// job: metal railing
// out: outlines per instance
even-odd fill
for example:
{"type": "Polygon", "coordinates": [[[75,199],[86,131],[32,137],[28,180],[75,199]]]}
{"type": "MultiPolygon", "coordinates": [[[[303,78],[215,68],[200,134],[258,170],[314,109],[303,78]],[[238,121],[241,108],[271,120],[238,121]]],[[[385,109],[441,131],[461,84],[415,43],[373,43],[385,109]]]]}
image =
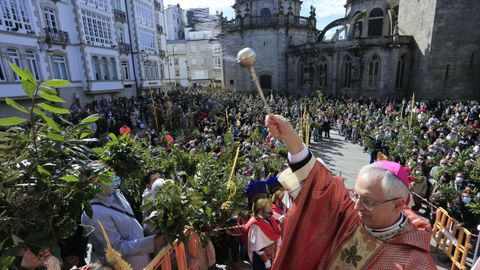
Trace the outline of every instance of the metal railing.
{"type": "Polygon", "coordinates": [[[249,16],[241,18],[230,20],[224,24],[224,28],[227,30],[245,29],[254,28],[270,27],[285,26],[292,26],[308,28],[315,29],[315,22],[308,17],[298,16],[272,16],[268,17],[256,16],[249,16]]]}
{"type": "Polygon", "coordinates": [[[69,36],[68,32],[63,31],[59,30],[48,27],[44,28],[45,36],[45,42],[48,43],[52,43],[56,44],[65,45],[69,44],[69,36]]]}

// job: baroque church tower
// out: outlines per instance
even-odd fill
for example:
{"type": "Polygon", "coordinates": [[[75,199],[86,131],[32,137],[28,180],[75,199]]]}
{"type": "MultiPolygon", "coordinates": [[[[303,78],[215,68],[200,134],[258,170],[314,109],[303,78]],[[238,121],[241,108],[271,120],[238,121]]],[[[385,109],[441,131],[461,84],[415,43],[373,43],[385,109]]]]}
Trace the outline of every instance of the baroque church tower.
{"type": "Polygon", "coordinates": [[[238,51],[246,47],[252,47],[257,52],[257,63],[255,67],[261,84],[265,92],[286,92],[288,63],[286,59],[287,51],[294,46],[314,42],[317,34],[316,26],[315,9],[310,6],[310,16],[306,17],[300,16],[303,1],[297,0],[236,0],[232,7],[235,12],[235,19],[223,22],[222,37],[224,54],[226,61],[224,65],[225,73],[225,85],[229,90],[255,91],[254,86],[246,70],[242,69],[235,60],[238,51]]]}

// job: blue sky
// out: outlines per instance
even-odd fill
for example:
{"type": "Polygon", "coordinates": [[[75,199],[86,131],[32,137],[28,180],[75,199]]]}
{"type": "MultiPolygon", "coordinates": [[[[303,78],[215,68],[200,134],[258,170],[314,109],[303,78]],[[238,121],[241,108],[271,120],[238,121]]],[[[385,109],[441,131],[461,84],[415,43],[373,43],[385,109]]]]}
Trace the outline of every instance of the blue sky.
{"type": "MultiPolygon", "coordinates": [[[[317,22],[317,28],[322,29],[329,23],[334,20],[343,17],[345,12],[344,5],[347,0],[304,0],[302,7],[302,16],[309,16],[310,9],[310,5],[316,6],[317,22]]],[[[216,11],[222,11],[229,18],[233,18],[234,10],[230,7],[234,4],[234,0],[164,0],[164,6],[173,5],[179,3],[182,8],[185,9],[197,7],[209,7],[212,14],[216,11]]]]}

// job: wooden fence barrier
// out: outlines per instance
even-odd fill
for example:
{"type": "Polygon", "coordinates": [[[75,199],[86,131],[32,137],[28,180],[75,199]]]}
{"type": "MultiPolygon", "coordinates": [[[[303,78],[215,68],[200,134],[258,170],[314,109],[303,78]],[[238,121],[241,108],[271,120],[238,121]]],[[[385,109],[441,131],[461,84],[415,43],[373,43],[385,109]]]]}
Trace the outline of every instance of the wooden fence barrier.
{"type": "Polygon", "coordinates": [[[189,232],[185,232],[188,238],[187,248],[185,244],[177,239],[170,246],[170,244],[162,248],[155,257],[143,270],[155,270],[159,269],[164,270],[172,270],[172,256],[175,252],[175,261],[174,265],[176,265],[175,269],[182,270],[195,270],[200,269],[200,264],[199,259],[202,255],[200,250],[201,244],[200,240],[196,234],[189,232]]]}
{"type": "MultiPolygon", "coordinates": [[[[174,251],[176,264],[178,270],[196,270],[198,265],[193,265],[189,267],[187,261],[187,252],[184,243],[177,240],[172,244],[170,244],[162,248],[160,251],[153,259],[143,270],[155,270],[159,269],[164,270],[172,270],[172,265],[171,256],[174,251]]],[[[189,256],[194,258],[198,256],[197,243],[199,240],[196,235],[192,233],[189,236],[189,241],[188,248],[189,256]]]]}
{"type": "Polygon", "coordinates": [[[459,225],[461,225],[458,221],[451,217],[446,210],[442,208],[438,208],[436,212],[436,219],[432,231],[432,237],[436,242],[436,247],[441,250],[451,259],[452,263],[451,270],[459,269],[462,270],[467,270],[466,263],[469,250],[472,248],[471,239],[472,241],[472,235],[470,231],[459,225]]]}

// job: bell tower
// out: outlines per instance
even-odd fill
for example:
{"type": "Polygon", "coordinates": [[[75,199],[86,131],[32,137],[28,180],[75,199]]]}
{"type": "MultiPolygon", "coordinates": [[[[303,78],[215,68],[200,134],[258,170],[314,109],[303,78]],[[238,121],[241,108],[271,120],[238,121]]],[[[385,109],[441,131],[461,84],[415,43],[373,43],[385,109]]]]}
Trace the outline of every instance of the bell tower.
{"type": "Polygon", "coordinates": [[[316,33],[316,19],[315,8],[311,7],[309,16],[301,16],[302,1],[298,0],[236,0],[232,7],[235,13],[235,19],[223,22],[222,34],[224,54],[227,59],[231,59],[224,64],[226,88],[241,91],[255,91],[246,71],[240,68],[234,60],[237,52],[243,48],[250,47],[256,51],[257,55],[256,69],[262,86],[267,93],[271,91],[280,92],[287,92],[287,63],[286,58],[289,47],[304,44],[310,42],[314,42],[316,33]]]}

